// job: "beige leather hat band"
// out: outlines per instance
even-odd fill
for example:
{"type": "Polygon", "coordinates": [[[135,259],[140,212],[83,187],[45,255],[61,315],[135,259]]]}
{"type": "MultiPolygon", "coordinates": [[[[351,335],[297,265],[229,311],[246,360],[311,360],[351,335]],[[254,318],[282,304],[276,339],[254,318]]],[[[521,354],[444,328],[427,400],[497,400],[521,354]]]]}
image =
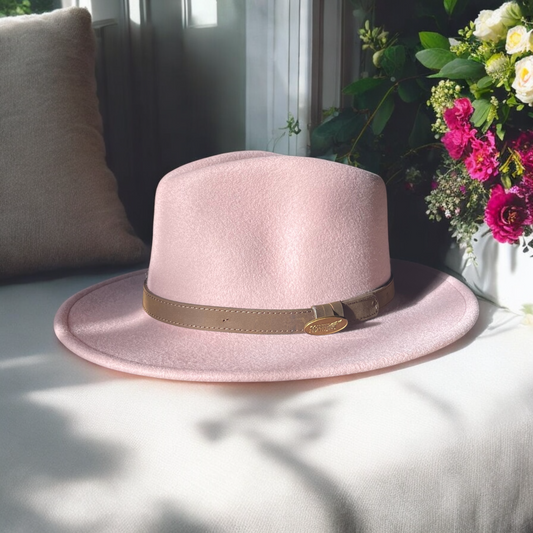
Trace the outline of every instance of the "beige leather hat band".
{"type": "Polygon", "coordinates": [[[394,283],[392,277],[386,284],[374,290],[351,299],[319,305],[306,309],[249,309],[194,305],[165,299],[152,293],[144,282],[143,307],[147,314],[159,321],[181,327],[206,330],[254,334],[288,334],[307,333],[313,335],[325,335],[335,333],[353,324],[375,318],[379,313],[394,297],[394,283]]]}

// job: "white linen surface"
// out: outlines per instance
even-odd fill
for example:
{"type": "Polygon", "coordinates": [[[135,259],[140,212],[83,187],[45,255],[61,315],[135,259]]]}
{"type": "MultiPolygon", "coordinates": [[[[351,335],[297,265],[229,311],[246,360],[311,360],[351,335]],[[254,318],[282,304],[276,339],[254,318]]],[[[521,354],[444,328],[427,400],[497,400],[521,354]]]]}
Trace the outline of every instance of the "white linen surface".
{"type": "Polygon", "coordinates": [[[449,348],[400,367],[360,375],[298,382],[250,384],[210,384],[174,382],[131,376],[101,368],[75,356],[57,342],[51,325],[57,308],[71,294],[114,274],[75,275],[0,286],[0,533],[10,533],[309,532],[420,532],[511,533],[533,531],[533,326],[521,323],[525,319],[482,301],[480,321],[469,335],[449,348]]]}

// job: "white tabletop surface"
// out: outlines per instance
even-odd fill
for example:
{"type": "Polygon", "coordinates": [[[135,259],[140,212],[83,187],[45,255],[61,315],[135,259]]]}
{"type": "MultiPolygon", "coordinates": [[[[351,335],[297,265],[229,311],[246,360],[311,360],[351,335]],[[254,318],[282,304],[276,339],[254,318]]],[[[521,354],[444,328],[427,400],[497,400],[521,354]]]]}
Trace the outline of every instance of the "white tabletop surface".
{"type": "Polygon", "coordinates": [[[213,384],[174,382],[132,376],[101,368],[75,356],[56,340],[51,323],[61,302],[79,290],[115,273],[42,278],[0,286],[0,533],[53,533],[282,532],[529,533],[533,531],[533,326],[524,323],[524,318],[480,301],[481,316],[473,331],[453,346],[408,364],[367,374],[297,382],[250,384],[213,384]]]}

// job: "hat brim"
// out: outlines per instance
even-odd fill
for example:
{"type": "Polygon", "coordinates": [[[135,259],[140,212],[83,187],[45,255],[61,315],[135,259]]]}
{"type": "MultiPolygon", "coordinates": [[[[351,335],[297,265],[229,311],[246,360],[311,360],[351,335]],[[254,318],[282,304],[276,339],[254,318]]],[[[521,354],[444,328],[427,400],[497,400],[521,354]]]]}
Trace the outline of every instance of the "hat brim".
{"type": "Polygon", "coordinates": [[[392,268],[396,289],[394,300],[375,318],[340,333],[318,337],[304,334],[286,335],[251,335],[221,332],[212,332],[182,328],[160,322],[147,315],[142,308],[142,291],[146,270],[139,271],[114,278],[85,289],[68,299],[57,312],[54,325],[56,335],[65,346],[80,357],[104,367],[133,374],[174,380],[216,382],[248,382],[296,380],[354,374],[396,365],[434,352],[454,342],[472,328],[478,318],[478,302],[470,290],[455,278],[428,267],[408,262],[392,260],[392,268]]]}

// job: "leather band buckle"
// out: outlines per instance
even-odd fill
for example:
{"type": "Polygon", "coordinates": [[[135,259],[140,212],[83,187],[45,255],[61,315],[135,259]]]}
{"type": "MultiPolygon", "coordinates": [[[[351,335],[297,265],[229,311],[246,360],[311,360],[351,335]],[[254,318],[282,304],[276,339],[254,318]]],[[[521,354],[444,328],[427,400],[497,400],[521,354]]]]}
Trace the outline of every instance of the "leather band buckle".
{"type": "Polygon", "coordinates": [[[315,318],[307,323],[304,328],[305,333],[312,335],[329,335],[340,331],[348,325],[348,321],[344,316],[344,309],[341,301],[311,307],[315,315],[315,318]]]}

